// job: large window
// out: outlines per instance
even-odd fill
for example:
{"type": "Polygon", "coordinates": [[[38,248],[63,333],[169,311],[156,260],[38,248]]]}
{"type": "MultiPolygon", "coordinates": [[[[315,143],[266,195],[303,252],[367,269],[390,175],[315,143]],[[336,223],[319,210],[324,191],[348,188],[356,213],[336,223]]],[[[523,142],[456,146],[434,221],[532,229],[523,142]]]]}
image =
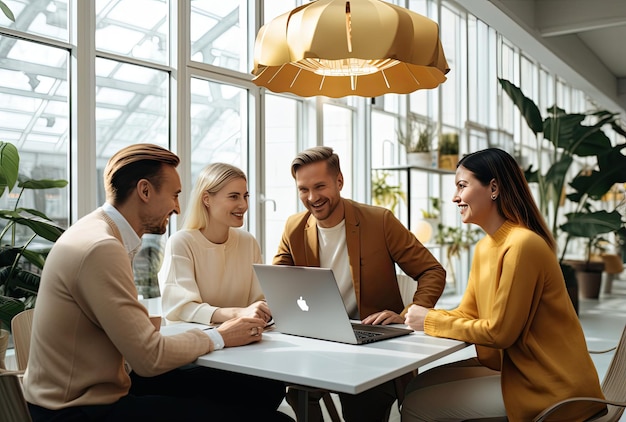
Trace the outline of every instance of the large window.
{"type": "MultiPolygon", "coordinates": [[[[65,226],[103,203],[102,170],[108,158],[122,146],[147,141],[171,148],[181,156],[180,172],[183,183],[182,207],[200,169],[210,162],[223,161],[238,165],[248,173],[251,200],[246,227],[259,239],[266,263],[274,256],[286,218],[301,209],[289,167],[297,151],[312,145],[330,145],[339,153],[346,182],[342,195],[361,201],[369,200],[371,168],[407,164],[403,148],[397,143],[397,132],[409,114],[435,125],[437,133],[454,132],[461,138],[462,153],[493,145],[509,147],[524,164],[545,159],[510,101],[505,101],[497,82],[497,76],[518,84],[539,103],[542,112],[554,103],[570,111],[584,110],[593,102],[495,31],[479,18],[470,16],[452,0],[421,0],[393,1],[439,22],[444,50],[451,69],[443,86],[406,95],[389,94],[376,98],[302,98],[263,91],[251,82],[252,48],[258,26],[309,0],[233,1],[213,0],[7,0],[17,20],[12,23],[0,13],[0,139],[17,144],[22,157],[21,171],[33,178],[64,178],[71,182],[67,188],[26,196],[24,205],[40,209],[65,226]]],[[[153,279],[164,237],[146,238],[144,267],[135,270],[147,279],[153,279]]],[[[421,192],[441,192],[443,201],[449,201],[448,186],[438,185],[440,178],[420,178],[421,192]]],[[[413,222],[427,199],[422,193],[414,199],[413,222]]],[[[398,211],[401,221],[410,221],[405,211],[398,211]]],[[[176,231],[181,219],[173,219],[171,229],[176,231]]],[[[141,294],[153,295],[154,285],[141,294]]],[[[396,183],[407,183],[396,173],[396,183]]]]}
{"type": "Polygon", "coordinates": [[[169,0],[96,0],[96,49],[102,52],[108,52],[113,54],[145,60],[165,65],[169,64],[169,0]]]}
{"type": "Polygon", "coordinates": [[[359,182],[353,179],[352,164],[353,122],[353,112],[348,108],[336,105],[325,103],[323,106],[323,144],[333,148],[340,158],[341,169],[344,176],[344,185],[342,191],[342,196],[352,199],[353,185],[359,182]]]}
{"type": "MultiPolygon", "coordinates": [[[[0,53],[5,56],[1,58],[0,79],[0,140],[16,144],[20,153],[20,174],[33,179],[69,179],[69,173],[67,169],[69,128],[68,51],[64,49],[0,35],[0,53]]],[[[26,190],[18,204],[22,207],[38,209],[63,226],[68,226],[69,206],[68,188],[48,190],[26,190]]],[[[19,189],[16,185],[11,196],[3,196],[1,208],[13,208],[18,197],[19,189]]],[[[31,235],[23,232],[24,240],[31,235]]]]}
{"type": "Polygon", "coordinates": [[[297,152],[298,140],[300,131],[298,125],[301,106],[299,100],[273,95],[267,95],[265,102],[268,110],[280,110],[280,112],[269,112],[265,114],[265,150],[264,169],[265,189],[261,192],[257,202],[263,210],[265,215],[263,228],[265,241],[264,248],[265,262],[270,263],[278,247],[286,219],[298,211],[299,202],[295,182],[291,175],[291,163],[297,152]]]}
{"type": "MultiPolygon", "coordinates": [[[[169,83],[169,73],[158,70],[112,60],[96,58],[96,148],[98,160],[98,169],[103,170],[107,160],[120,149],[131,144],[140,143],[154,143],[164,147],[169,147],[169,115],[168,111],[169,83]]],[[[99,204],[104,201],[103,193],[98,199],[99,204]]]]}
{"type": "Polygon", "coordinates": [[[249,71],[247,57],[247,26],[248,12],[247,8],[248,0],[191,0],[191,18],[190,22],[191,36],[191,59],[199,62],[246,73],[249,71]]]}
{"type": "Polygon", "coordinates": [[[235,165],[246,171],[247,167],[248,138],[247,121],[248,115],[247,111],[246,90],[231,85],[192,78],[191,83],[191,165],[192,180],[195,180],[200,170],[208,164],[214,162],[223,162],[235,165]]]}

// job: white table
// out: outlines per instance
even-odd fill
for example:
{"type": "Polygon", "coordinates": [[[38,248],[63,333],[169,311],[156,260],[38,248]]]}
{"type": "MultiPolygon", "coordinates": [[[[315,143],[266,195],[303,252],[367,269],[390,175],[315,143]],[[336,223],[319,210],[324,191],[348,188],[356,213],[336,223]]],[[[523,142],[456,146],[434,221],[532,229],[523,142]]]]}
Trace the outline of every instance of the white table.
{"type": "MultiPolygon", "coordinates": [[[[468,344],[459,341],[428,336],[421,332],[415,332],[405,336],[363,345],[351,345],[287,335],[274,331],[265,331],[261,342],[239,347],[227,348],[201,356],[197,359],[196,364],[208,367],[283,381],[287,383],[351,394],[357,394],[384,383],[468,346],[468,344]]],[[[192,327],[206,327],[201,325],[184,323],[162,327],[162,332],[167,335],[186,330],[192,327]]],[[[299,396],[300,408],[306,410],[306,389],[303,394],[299,396]]],[[[306,421],[307,415],[303,414],[301,419],[306,421]]]]}

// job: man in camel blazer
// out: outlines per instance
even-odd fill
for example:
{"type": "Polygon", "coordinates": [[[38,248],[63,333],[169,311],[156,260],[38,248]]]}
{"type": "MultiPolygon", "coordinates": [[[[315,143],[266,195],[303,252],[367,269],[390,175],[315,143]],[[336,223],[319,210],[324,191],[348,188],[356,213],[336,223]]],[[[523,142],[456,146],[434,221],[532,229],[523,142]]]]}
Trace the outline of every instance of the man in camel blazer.
{"type": "MultiPolygon", "coordinates": [[[[318,146],[303,151],[293,160],[291,169],[301,200],[307,211],[288,217],[278,250],[273,260],[274,264],[332,268],[349,315],[367,324],[403,324],[405,311],[396,276],[396,264],[418,283],[412,302],[425,307],[433,307],[443,291],[445,284],[445,270],[433,256],[401,222],[387,209],[358,203],[341,197],[340,193],[343,186],[343,176],[340,169],[339,158],[330,147],[318,146]]],[[[386,420],[393,402],[403,397],[392,381],[357,395],[340,394],[345,421],[373,421],[386,420]]],[[[310,415],[313,422],[320,416],[318,395],[310,393],[310,415]]],[[[290,404],[295,405],[295,393],[291,390],[287,397],[290,404]]]]}

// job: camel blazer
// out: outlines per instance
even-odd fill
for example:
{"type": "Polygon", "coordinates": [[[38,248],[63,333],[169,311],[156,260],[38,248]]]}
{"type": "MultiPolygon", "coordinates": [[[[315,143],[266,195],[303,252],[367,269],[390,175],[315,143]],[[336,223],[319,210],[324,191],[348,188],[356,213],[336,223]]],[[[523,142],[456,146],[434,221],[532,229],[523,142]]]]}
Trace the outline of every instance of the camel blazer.
{"type": "MultiPolygon", "coordinates": [[[[434,257],[400,221],[388,209],[362,204],[343,198],[345,213],[346,240],[354,289],[361,319],[379,311],[390,310],[402,315],[406,312],[400,293],[396,276],[396,264],[409,276],[418,282],[412,303],[427,307],[433,307],[444,290],[446,273],[441,265],[434,257]]],[[[278,250],[272,264],[320,267],[317,224],[316,219],[306,210],[288,218],[278,250]]]]}

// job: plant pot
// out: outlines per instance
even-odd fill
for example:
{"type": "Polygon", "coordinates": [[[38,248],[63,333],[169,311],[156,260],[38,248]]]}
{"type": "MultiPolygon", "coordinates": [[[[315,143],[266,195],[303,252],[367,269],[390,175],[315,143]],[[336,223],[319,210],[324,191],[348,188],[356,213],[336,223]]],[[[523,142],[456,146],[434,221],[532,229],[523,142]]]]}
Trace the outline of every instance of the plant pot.
{"type": "Polygon", "coordinates": [[[432,168],[433,164],[432,156],[431,152],[412,152],[407,154],[407,162],[409,166],[432,168]]]}
{"type": "Polygon", "coordinates": [[[566,260],[565,263],[573,267],[576,271],[576,277],[578,284],[579,295],[583,298],[596,299],[599,297],[600,289],[602,281],[602,276],[605,266],[603,261],[587,261],[566,260]]]}
{"type": "Polygon", "coordinates": [[[438,158],[438,166],[440,169],[451,170],[455,170],[459,159],[458,154],[440,154],[438,158]]]}
{"type": "Polygon", "coordinates": [[[577,278],[579,285],[579,293],[581,297],[586,298],[594,299],[598,299],[602,280],[602,272],[577,271],[577,278]]]}

